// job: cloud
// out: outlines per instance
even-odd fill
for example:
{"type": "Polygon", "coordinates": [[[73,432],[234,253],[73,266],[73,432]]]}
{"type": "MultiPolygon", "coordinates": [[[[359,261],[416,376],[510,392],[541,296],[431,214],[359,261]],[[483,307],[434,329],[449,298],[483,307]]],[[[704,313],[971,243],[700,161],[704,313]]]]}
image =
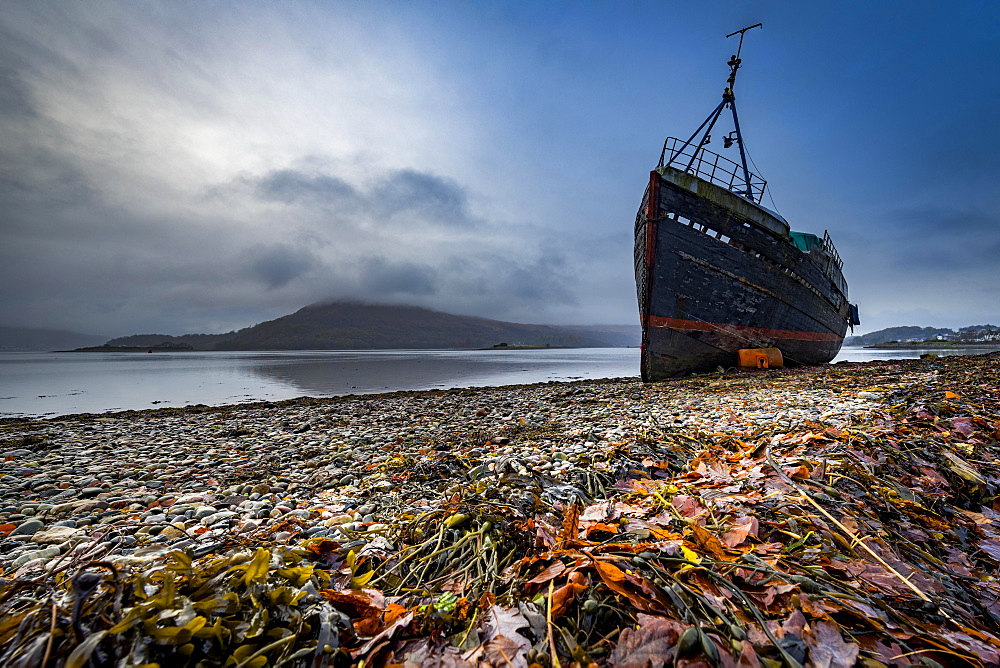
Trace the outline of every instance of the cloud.
{"type": "Polygon", "coordinates": [[[369,258],[363,262],[360,285],[366,296],[388,300],[401,296],[423,296],[436,294],[437,272],[431,267],[406,261],[388,261],[384,258],[369,258]]]}
{"type": "MultiPolygon", "coordinates": [[[[470,213],[469,195],[465,187],[457,182],[426,170],[410,169],[381,170],[366,182],[356,187],[340,176],[332,173],[329,169],[286,167],[255,175],[243,175],[232,185],[237,192],[246,186],[252,196],[264,201],[315,208],[326,207],[366,217],[380,225],[389,223],[403,226],[416,224],[455,228],[472,228],[484,223],[470,213]]],[[[303,158],[296,162],[303,163],[310,162],[303,158]]],[[[370,165],[367,171],[374,171],[370,165]]]]}
{"type": "Polygon", "coordinates": [[[333,204],[353,201],[357,196],[355,189],[342,179],[325,174],[309,174],[293,169],[279,169],[270,172],[256,179],[250,179],[256,195],[262,199],[287,203],[310,203],[333,204]]]}
{"type": "Polygon", "coordinates": [[[380,179],[369,195],[371,206],[382,209],[389,216],[400,222],[412,221],[414,217],[432,224],[459,227],[472,227],[480,222],[470,215],[468,208],[468,197],[465,189],[456,182],[427,172],[414,169],[404,169],[391,171],[380,179]]]}
{"type": "Polygon", "coordinates": [[[315,254],[304,248],[295,248],[283,243],[278,243],[268,247],[256,246],[246,251],[249,272],[252,277],[268,286],[272,290],[283,287],[293,280],[302,277],[320,263],[315,254]]]}

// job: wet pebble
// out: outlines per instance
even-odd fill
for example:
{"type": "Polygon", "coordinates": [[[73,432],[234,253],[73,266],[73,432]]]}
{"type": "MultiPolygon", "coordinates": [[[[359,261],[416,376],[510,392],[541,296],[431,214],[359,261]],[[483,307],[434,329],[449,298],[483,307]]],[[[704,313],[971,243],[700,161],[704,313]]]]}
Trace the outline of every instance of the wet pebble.
{"type": "Polygon", "coordinates": [[[0,525],[8,525],[8,535],[0,535],[0,572],[94,542],[90,560],[132,559],[135,551],[163,544],[198,556],[230,544],[228,535],[251,536],[259,543],[332,537],[344,541],[383,539],[394,531],[393,518],[405,513],[413,516],[444,503],[472,478],[484,484],[532,475],[551,495],[547,502],[567,502],[592,472],[610,476],[621,470],[617,447],[642,441],[652,429],[721,433],[752,429],[794,429],[807,421],[832,426],[849,424],[854,415],[880,408],[875,391],[835,393],[808,385],[784,392],[778,405],[774,389],[745,382],[719,393],[704,380],[646,386],[633,378],[524,386],[362,396],[265,406],[256,405],[28,421],[7,427],[0,439],[0,525]],[[45,450],[18,446],[28,435],[45,437],[45,450]]]}

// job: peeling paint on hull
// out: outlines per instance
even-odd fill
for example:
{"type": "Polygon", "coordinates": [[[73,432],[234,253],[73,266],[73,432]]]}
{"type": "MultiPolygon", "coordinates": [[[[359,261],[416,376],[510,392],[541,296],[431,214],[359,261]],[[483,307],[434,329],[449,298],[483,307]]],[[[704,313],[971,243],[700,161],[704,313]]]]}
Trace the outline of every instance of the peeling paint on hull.
{"type": "Polygon", "coordinates": [[[778,347],[789,365],[810,365],[828,362],[837,355],[847,329],[850,312],[843,275],[829,253],[820,247],[803,253],[789,241],[787,223],[758,205],[690,174],[668,167],[653,171],[635,225],[635,265],[640,316],[643,329],[642,378],[647,381],[735,366],[736,352],[742,348],[778,347]]]}

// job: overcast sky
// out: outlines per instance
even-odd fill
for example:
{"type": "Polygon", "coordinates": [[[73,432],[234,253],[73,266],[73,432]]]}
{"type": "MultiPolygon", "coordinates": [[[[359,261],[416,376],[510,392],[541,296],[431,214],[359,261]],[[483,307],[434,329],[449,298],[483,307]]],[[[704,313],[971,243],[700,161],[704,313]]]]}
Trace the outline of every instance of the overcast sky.
{"type": "Polygon", "coordinates": [[[62,2],[0,0],[0,324],[71,329],[98,334],[221,332],[280,316],[315,301],[343,298],[418,304],[453,312],[531,323],[638,323],[631,258],[634,215],[665,136],[688,136],[718,102],[736,43],[725,34],[756,22],[765,26],[746,35],[738,91],[745,144],[783,214],[796,230],[831,233],[844,259],[851,300],[861,304],[862,332],[902,324],[955,327],[1000,321],[1000,221],[998,135],[1000,3],[994,2],[517,2],[62,2]]]}

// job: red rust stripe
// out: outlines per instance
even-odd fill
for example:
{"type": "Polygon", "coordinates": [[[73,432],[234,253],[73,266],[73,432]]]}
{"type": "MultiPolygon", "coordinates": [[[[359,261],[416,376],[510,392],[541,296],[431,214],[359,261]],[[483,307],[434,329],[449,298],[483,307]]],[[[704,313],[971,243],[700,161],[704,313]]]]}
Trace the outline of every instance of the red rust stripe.
{"type": "Polygon", "coordinates": [[[760,328],[727,324],[710,323],[706,322],[653,316],[648,316],[647,321],[648,327],[665,327],[680,330],[713,331],[734,331],[766,338],[814,341],[838,341],[843,338],[833,333],[807,332],[760,328]]]}

